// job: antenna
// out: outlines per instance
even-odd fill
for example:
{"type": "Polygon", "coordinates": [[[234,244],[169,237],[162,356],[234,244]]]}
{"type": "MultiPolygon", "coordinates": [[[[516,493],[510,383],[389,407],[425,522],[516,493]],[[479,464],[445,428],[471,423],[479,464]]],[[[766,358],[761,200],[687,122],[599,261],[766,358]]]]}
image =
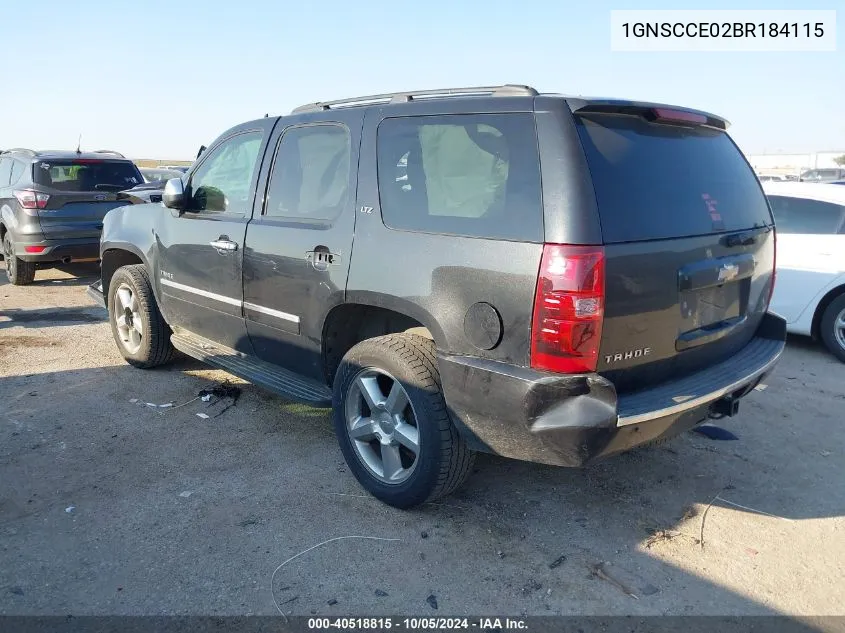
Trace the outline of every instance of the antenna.
{"type": "Polygon", "coordinates": [[[82,135],[80,132],[78,139],[78,143],[76,151],[76,152],[79,156],[82,152],[81,151],[81,141],[82,135]]]}

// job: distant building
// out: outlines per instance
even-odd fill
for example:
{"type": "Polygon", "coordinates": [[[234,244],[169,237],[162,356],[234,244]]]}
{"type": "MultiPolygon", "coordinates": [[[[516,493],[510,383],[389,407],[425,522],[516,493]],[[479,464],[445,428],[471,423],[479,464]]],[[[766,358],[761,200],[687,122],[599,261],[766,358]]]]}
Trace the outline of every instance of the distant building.
{"type": "Polygon", "coordinates": [[[775,154],[751,155],[747,157],[754,170],[759,173],[765,172],[798,174],[809,169],[837,167],[834,159],[845,154],[845,149],[838,151],[828,151],[805,154],[775,154]]]}

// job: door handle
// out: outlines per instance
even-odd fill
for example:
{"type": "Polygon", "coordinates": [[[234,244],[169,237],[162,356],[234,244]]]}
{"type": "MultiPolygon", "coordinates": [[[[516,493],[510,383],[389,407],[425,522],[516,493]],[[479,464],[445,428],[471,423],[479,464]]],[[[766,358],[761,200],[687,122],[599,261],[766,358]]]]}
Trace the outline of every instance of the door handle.
{"type": "Polygon", "coordinates": [[[238,248],[238,244],[230,240],[224,236],[222,236],[216,240],[210,242],[209,244],[214,248],[220,253],[222,254],[236,251],[238,248]]]}
{"type": "Polygon", "coordinates": [[[313,268],[317,270],[323,271],[327,270],[329,265],[340,263],[339,262],[341,256],[340,253],[334,253],[324,246],[318,246],[312,251],[306,252],[306,260],[310,262],[313,268]]]}

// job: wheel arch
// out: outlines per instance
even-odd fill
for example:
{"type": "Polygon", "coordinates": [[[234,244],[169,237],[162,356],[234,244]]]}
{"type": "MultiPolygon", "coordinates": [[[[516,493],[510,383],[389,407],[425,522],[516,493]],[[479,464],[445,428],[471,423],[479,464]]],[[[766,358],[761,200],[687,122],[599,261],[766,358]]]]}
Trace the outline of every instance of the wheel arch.
{"type": "Polygon", "coordinates": [[[131,245],[125,244],[120,245],[106,246],[102,249],[101,260],[101,278],[104,300],[108,308],[109,287],[111,280],[115,272],[123,266],[139,264],[146,266],[149,273],[149,267],[143,256],[138,249],[131,245]]]}
{"type": "Polygon", "coordinates": [[[811,327],[811,334],[814,339],[819,339],[821,334],[821,322],[825,311],[830,304],[837,298],[845,293],[845,284],[842,284],[829,290],[818,303],[814,312],[811,327]]]}
{"type": "Polygon", "coordinates": [[[357,300],[345,302],[333,307],[325,317],[322,330],[322,360],[327,383],[331,384],[340,361],[348,350],[361,341],[380,336],[407,332],[432,340],[436,347],[443,339],[443,334],[431,315],[412,302],[400,300],[386,301],[378,301],[373,297],[358,297],[357,300]]]}

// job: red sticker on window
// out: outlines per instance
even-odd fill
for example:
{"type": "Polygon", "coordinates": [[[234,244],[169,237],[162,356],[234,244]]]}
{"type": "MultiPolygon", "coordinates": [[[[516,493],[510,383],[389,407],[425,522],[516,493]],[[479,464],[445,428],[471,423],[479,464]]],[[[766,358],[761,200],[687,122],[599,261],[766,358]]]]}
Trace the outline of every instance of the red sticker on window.
{"type": "Polygon", "coordinates": [[[714,229],[718,230],[724,228],[721,215],[717,209],[718,201],[706,193],[703,193],[701,197],[705,204],[712,221],[714,229]]]}

